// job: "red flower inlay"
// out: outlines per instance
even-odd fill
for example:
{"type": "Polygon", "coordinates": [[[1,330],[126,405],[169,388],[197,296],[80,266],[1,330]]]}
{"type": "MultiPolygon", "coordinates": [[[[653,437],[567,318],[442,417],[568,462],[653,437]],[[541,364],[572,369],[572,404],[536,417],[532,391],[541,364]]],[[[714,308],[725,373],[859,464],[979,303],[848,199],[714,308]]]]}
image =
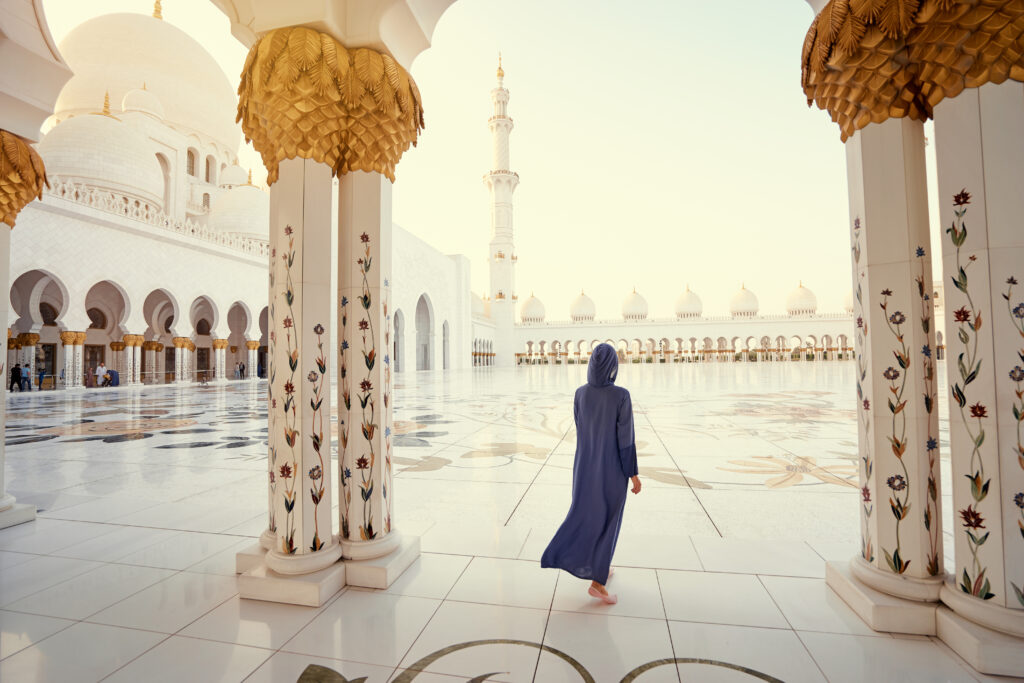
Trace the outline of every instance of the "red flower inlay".
{"type": "Polygon", "coordinates": [[[970,407],[971,416],[977,418],[983,418],[987,417],[987,408],[978,402],[970,407]]]}
{"type": "Polygon", "coordinates": [[[290,464],[285,464],[280,466],[279,470],[281,478],[286,479],[291,478],[292,474],[292,469],[290,464]]]}
{"type": "Polygon", "coordinates": [[[969,321],[970,317],[970,312],[964,307],[962,307],[954,312],[955,321],[960,322],[965,322],[969,321]]]}
{"type": "Polygon", "coordinates": [[[984,520],[978,511],[974,510],[970,504],[968,508],[959,512],[963,520],[963,527],[974,529],[985,528],[984,524],[984,520]]]}

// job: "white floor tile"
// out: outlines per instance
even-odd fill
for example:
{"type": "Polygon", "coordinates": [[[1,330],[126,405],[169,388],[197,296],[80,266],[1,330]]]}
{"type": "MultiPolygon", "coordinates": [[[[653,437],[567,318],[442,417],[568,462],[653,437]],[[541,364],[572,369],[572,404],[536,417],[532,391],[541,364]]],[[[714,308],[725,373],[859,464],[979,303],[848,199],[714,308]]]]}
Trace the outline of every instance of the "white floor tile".
{"type": "Polygon", "coordinates": [[[687,660],[710,660],[718,665],[707,662],[682,662],[678,664],[681,680],[714,683],[749,681],[756,680],[756,677],[737,668],[742,667],[777,678],[788,683],[825,683],[825,678],[793,631],[671,621],[670,628],[676,658],[687,660]]]}
{"type": "Polygon", "coordinates": [[[665,615],[657,576],[655,570],[626,567],[614,567],[614,574],[609,580],[606,587],[609,592],[618,596],[617,604],[609,605],[589,595],[588,591],[591,581],[579,579],[565,572],[559,572],[559,578],[552,609],[559,611],[664,619],[665,615]]]}
{"type": "Polygon", "coordinates": [[[799,632],[799,636],[826,675],[831,683],[860,683],[864,681],[927,681],[931,683],[973,683],[976,679],[961,667],[953,658],[931,642],[889,638],[877,638],[839,634],[799,632]]]}
{"type": "Polygon", "coordinates": [[[125,598],[174,574],[171,570],[113,564],[107,564],[6,605],[7,609],[49,616],[81,620],[120,601],[125,598]]]}
{"type": "MultiPolygon", "coordinates": [[[[468,603],[444,602],[403,660],[401,666],[409,669],[422,659],[448,648],[473,641],[494,640],[523,640],[537,643],[541,642],[548,612],[540,610],[468,603]]],[[[477,645],[451,651],[425,667],[424,671],[469,677],[491,672],[506,672],[501,677],[495,676],[492,680],[505,681],[527,681],[532,679],[538,656],[537,648],[499,643],[477,645]]]]}
{"type": "Polygon", "coordinates": [[[206,574],[178,573],[90,617],[92,622],[170,633],[176,632],[237,593],[236,579],[206,574]]]}
{"type": "Polygon", "coordinates": [[[40,556],[31,554],[6,551],[0,551],[0,570],[4,570],[19,564],[38,558],[40,556]]]}
{"type": "Polygon", "coordinates": [[[260,666],[272,655],[272,651],[236,645],[172,636],[116,672],[104,681],[108,683],[135,683],[142,681],[149,683],[179,683],[185,681],[200,681],[212,683],[234,683],[242,680],[260,666]]]}
{"type": "Polygon", "coordinates": [[[28,553],[49,554],[76,543],[101,536],[115,531],[118,527],[114,525],[98,524],[38,518],[34,521],[0,530],[0,550],[28,553]]]}
{"type": "Polygon", "coordinates": [[[538,563],[518,560],[476,557],[471,562],[448,596],[448,600],[544,609],[550,608],[555,588],[557,572],[547,569],[542,569],[538,563]]]}
{"type": "Polygon", "coordinates": [[[0,662],[0,680],[21,683],[32,683],[38,681],[67,681],[84,682],[97,681],[129,662],[164,639],[164,635],[149,632],[85,623],[78,623],[0,662]]]}
{"type": "Polygon", "coordinates": [[[180,635],[277,650],[312,621],[324,609],[244,599],[234,596],[184,629],[180,635]]]}
{"type": "Polygon", "coordinates": [[[866,635],[889,638],[888,634],[877,633],[867,626],[839,596],[827,586],[823,580],[765,576],[760,578],[792,627],[797,630],[866,635]]]}
{"type": "Polygon", "coordinates": [[[253,538],[242,538],[235,536],[236,543],[186,568],[186,571],[199,573],[216,574],[226,576],[236,576],[236,554],[241,550],[254,544],[253,538]]]}
{"type": "Polygon", "coordinates": [[[362,591],[349,589],[282,647],[283,651],[363,662],[385,666],[396,666],[437,608],[440,601],[417,597],[388,595],[382,592],[362,591]]]}
{"type": "Polygon", "coordinates": [[[766,540],[708,537],[694,537],[693,542],[705,571],[824,578],[824,560],[805,543],[797,540],[766,540]]]}
{"type": "MultiPolygon", "coordinates": [[[[245,683],[276,683],[296,681],[310,666],[322,667],[332,672],[342,675],[349,682],[356,683],[365,679],[365,683],[383,683],[393,679],[392,674],[396,670],[392,667],[384,667],[356,662],[351,662],[319,657],[279,652],[274,655],[246,680],[245,683]]],[[[445,675],[428,673],[420,673],[414,677],[415,683],[465,683],[465,677],[458,678],[445,675]]],[[[336,680],[328,677],[324,683],[332,682],[336,680]]]]}
{"type": "Polygon", "coordinates": [[[659,570],[658,574],[663,598],[668,618],[672,620],[777,628],[789,628],[788,624],[757,576],[753,575],[659,570]]]}
{"type": "Polygon", "coordinates": [[[239,544],[238,537],[194,532],[180,532],[156,544],[151,545],[121,557],[117,561],[122,563],[181,570],[239,544]]]}
{"type": "Polygon", "coordinates": [[[99,563],[46,556],[39,556],[32,560],[15,565],[0,572],[0,607],[5,605],[100,566],[99,563]]]}
{"type": "Polygon", "coordinates": [[[392,594],[441,599],[445,597],[465,570],[472,558],[465,556],[423,553],[385,592],[392,594]]]}
{"type": "Polygon", "coordinates": [[[0,659],[3,659],[40,641],[67,627],[74,625],[72,621],[41,616],[0,610],[0,659]]]}
{"type": "MultiPolygon", "coordinates": [[[[575,658],[596,680],[619,681],[635,668],[655,660],[674,657],[666,621],[602,615],[555,612],[549,618],[543,644],[575,658]]],[[[574,667],[556,654],[546,651],[541,654],[536,675],[536,681],[576,683],[582,678],[574,667]]],[[[679,681],[674,664],[653,669],[639,677],[643,682],[679,681]]]]}
{"type": "Polygon", "coordinates": [[[123,526],[110,533],[97,538],[70,545],[51,554],[55,556],[76,558],[104,562],[116,562],[125,556],[167,541],[180,532],[136,526],[123,526]]]}

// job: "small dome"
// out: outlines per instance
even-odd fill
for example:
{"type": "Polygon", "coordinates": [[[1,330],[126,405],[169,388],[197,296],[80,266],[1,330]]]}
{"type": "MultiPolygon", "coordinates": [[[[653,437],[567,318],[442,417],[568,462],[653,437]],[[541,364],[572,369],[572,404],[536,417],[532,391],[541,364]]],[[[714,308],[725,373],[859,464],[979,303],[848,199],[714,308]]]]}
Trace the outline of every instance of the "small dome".
{"type": "Polygon", "coordinates": [[[787,296],[786,303],[786,307],[788,314],[792,316],[799,315],[813,315],[817,309],[817,299],[813,292],[801,284],[787,296]]]}
{"type": "Polygon", "coordinates": [[[646,300],[634,289],[632,293],[628,295],[623,302],[622,307],[622,315],[625,320],[642,320],[647,318],[648,314],[648,306],[646,300]]]}
{"type": "Polygon", "coordinates": [[[121,107],[123,112],[138,112],[146,114],[161,121],[164,117],[164,109],[158,98],[152,93],[145,89],[134,89],[128,91],[124,96],[122,100],[121,107]]]}
{"type": "Polygon", "coordinates": [[[675,305],[675,313],[678,319],[691,318],[697,318],[701,316],[703,311],[703,307],[701,299],[687,287],[686,291],[677,298],[675,305]]]}
{"type": "Polygon", "coordinates": [[[480,296],[474,293],[471,293],[471,312],[473,316],[485,316],[485,307],[484,302],[480,296]]]}
{"type": "Polygon", "coordinates": [[[99,114],[87,114],[72,117],[60,123],[47,133],[37,147],[50,176],[116,192],[162,206],[164,191],[164,177],[154,148],[149,139],[133,127],[109,115],[99,114]]]}
{"type": "Polygon", "coordinates": [[[543,322],[546,313],[545,308],[541,301],[532,294],[522,305],[520,309],[520,318],[523,323],[536,323],[543,322]]]}
{"type": "Polygon", "coordinates": [[[759,307],[759,303],[755,294],[741,285],[741,289],[732,298],[730,304],[730,312],[733,317],[753,317],[757,315],[759,307]]]}
{"type": "Polygon", "coordinates": [[[226,168],[221,172],[219,180],[219,185],[223,187],[228,187],[249,184],[249,179],[251,174],[240,166],[236,164],[226,168]]]}
{"type": "Polygon", "coordinates": [[[854,305],[853,292],[851,288],[846,294],[844,298],[843,308],[846,313],[851,314],[854,312],[854,305]]]}
{"type": "Polygon", "coordinates": [[[212,203],[208,220],[208,224],[211,230],[224,233],[232,233],[259,240],[269,240],[269,195],[260,188],[246,184],[233,187],[222,192],[212,203]]]}
{"type": "Polygon", "coordinates": [[[572,303],[570,309],[570,317],[573,322],[585,322],[594,321],[596,314],[596,308],[593,300],[589,297],[581,290],[581,292],[572,303]]]}

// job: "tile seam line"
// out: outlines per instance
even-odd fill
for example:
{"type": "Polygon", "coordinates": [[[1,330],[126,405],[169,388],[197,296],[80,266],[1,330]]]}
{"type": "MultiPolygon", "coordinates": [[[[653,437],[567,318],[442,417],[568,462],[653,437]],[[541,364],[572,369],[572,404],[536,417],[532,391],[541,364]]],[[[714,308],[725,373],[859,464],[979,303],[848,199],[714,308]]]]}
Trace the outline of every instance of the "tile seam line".
{"type": "Polygon", "coordinates": [[[525,498],[529,493],[539,477],[541,473],[548,464],[555,451],[565,439],[566,435],[568,434],[569,428],[567,427],[560,438],[549,451],[544,461],[538,469],[533,478],[527,485],[524,491],[502,526],[502,528],[508,528],[509,524],[525,498]]]}
{"type": "Polygon", "coordinates": [[[644,412],[644,416],[653,432],[676,466],[677,470],[687,484],[692,494],[704,512],[708,520],[720,537],[725,537],[713,519],[693,487],[689,479],[682,471],[674,456],[665,443],[661,436],[654,427],[648,414],[644,412]]]}
{"type": "Polygon", "coordinates": [[[540,642],[541,646],[538,650],[531,682],[535,683],[539,670],[540,659],[544,651],[543,647],[546,643],[547,630],[550,623],[553,609],[553,605],[557,591],[558,584],[561,578],[560,570],[556,575],[556,581],[552,591],[551,599],[548,608],[543,631],[540,642]]]}

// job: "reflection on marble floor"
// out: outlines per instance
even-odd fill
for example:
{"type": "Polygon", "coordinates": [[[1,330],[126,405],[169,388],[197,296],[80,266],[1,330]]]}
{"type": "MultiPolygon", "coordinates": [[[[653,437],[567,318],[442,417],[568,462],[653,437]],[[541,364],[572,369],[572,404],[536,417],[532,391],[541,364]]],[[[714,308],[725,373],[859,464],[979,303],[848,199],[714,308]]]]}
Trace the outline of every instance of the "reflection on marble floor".
{"type": "Polygon", "coordinates": [[[580,581],[537,566],[541,552],[568,508],[575,441],[570,399],[586,368],[569,366],[400,375],[396,392],[395,517],[398,530],[422,536],[423,556],[387,591],[346,590],[319,609],[241,601],[235,588],[234,553],[252,544],[266,524],[265,386],[257,383],[14,395],[8,401],[7,488],[21,500],[40,506],[38,521],[0,531],[0,680],[395,681],[740,681],[983,680],[938,641],[873,633],[823,584],[824,560],[853,557],[857,542],[856,436],[851,389],[853,365],[846,363],[623,366],[619,382],[633,392],[643,493],[629,499],[615,562],[619,604],[608,608],[589,599],[580,581]]]}

